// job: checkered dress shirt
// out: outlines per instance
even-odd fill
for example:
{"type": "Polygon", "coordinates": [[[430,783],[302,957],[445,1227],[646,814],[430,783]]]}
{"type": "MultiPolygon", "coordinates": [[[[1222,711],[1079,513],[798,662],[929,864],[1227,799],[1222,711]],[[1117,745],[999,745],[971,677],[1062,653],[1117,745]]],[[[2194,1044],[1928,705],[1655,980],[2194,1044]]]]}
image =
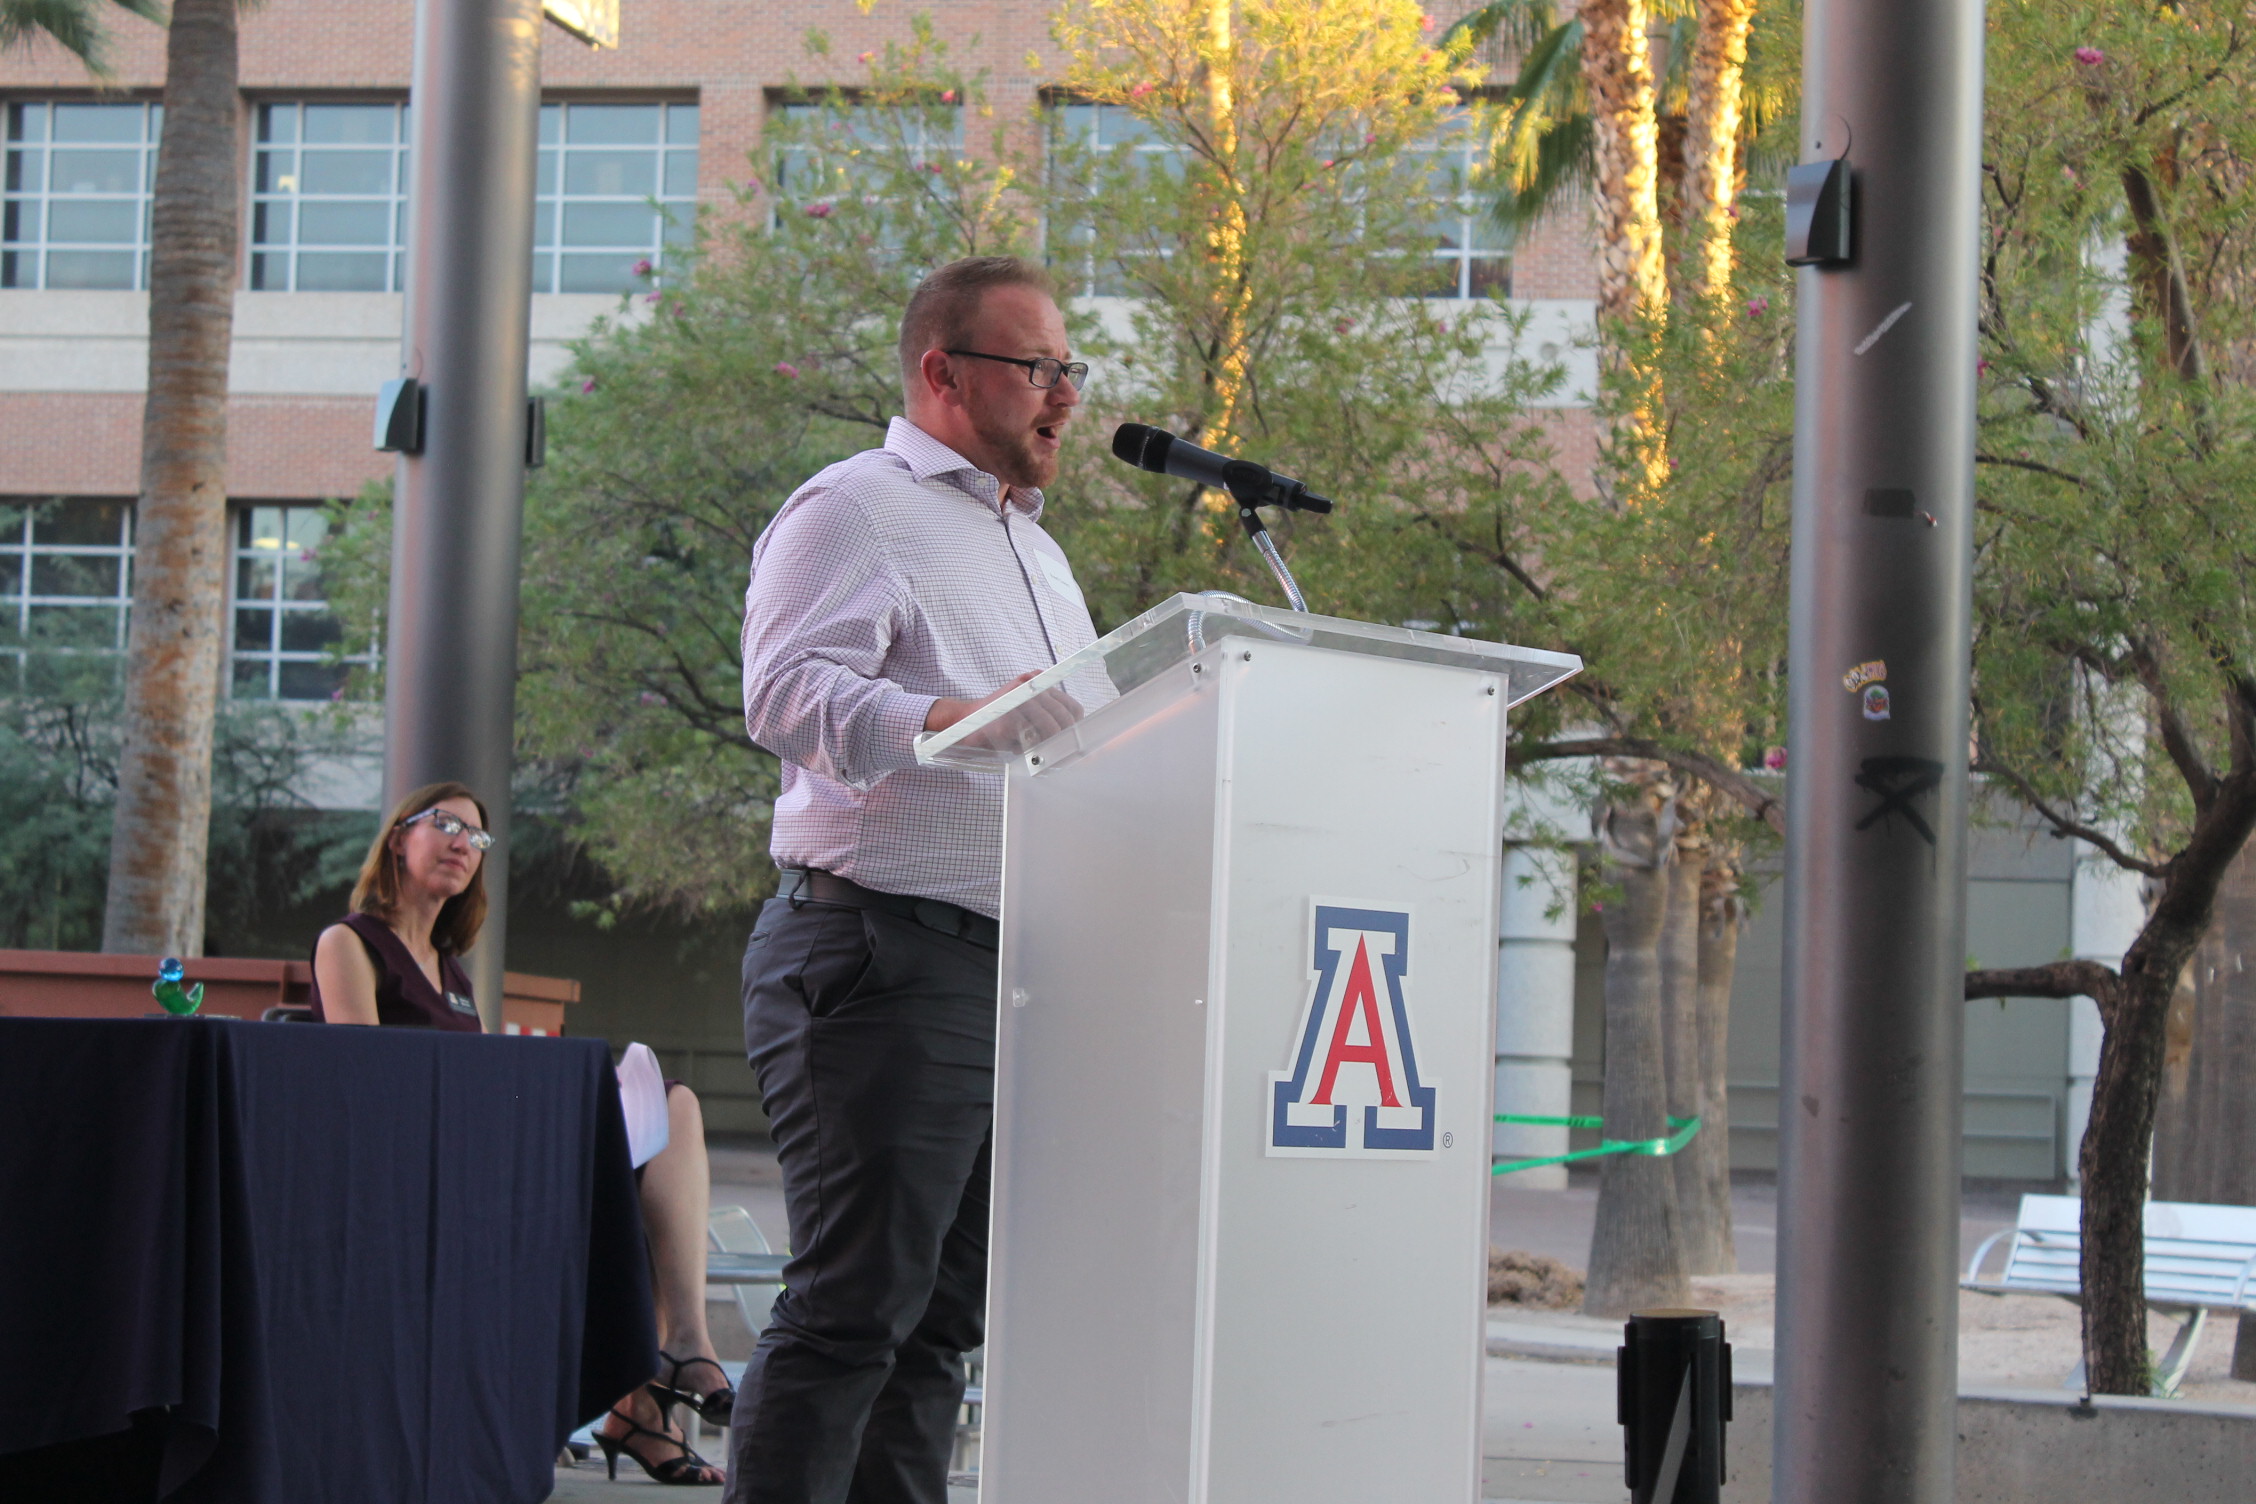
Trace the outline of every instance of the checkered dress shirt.
{"type": "Polygon", "coordinates": [[[1045,668],[1094,640],[1094,629],[1064,553],[1039,525],[1042,493],[1012,491],[907,420],[894,418],[884,444],[829,467],[797,489],[755,546],[742,637],[744,707],[749,736],[782,760],[782,791],[774,810],[771,850],[780,867],[818,867],[882,892],[942,899],[990,916],[999,915],[1003,776],[916,765],[913,742],[936,698],[982,699],[1022,673],[1045,668]]]}

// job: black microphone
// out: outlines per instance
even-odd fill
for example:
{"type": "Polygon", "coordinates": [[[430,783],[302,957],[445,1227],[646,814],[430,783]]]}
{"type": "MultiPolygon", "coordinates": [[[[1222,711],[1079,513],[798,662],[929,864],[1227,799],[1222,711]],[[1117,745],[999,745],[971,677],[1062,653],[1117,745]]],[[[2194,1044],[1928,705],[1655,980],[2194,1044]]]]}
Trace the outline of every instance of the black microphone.
{"type": "Polygon", "coordinates": [[[1247,470],[1259,471],[1268,489],[1256,504],[1329,514],[1334,503],[1308,490],[1303,482],[1247,461],[1237,461],[1200,447],[1156,427],[1130,423],[1117,428],[1111,446],[1115,457],[1151,472],[1171,475],[1238,496],[1247,470]],[[1230,472],[1236,469],[1240,485],[1232,486],[1230,472]]]}

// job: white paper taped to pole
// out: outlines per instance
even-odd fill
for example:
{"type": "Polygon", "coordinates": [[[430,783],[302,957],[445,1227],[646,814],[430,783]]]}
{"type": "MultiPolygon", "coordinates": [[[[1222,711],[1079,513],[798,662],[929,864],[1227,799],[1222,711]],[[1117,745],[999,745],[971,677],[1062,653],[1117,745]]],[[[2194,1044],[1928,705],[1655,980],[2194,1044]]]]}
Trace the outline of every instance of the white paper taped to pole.
{"type": "Polygon", "coordinates": [[[668,1146],[670,1135],[665,1083],[655,1055],[644,1043],[630,1043],[616,1070],[628,1137],[632,1165],[640,1168],[668,1146]]]}

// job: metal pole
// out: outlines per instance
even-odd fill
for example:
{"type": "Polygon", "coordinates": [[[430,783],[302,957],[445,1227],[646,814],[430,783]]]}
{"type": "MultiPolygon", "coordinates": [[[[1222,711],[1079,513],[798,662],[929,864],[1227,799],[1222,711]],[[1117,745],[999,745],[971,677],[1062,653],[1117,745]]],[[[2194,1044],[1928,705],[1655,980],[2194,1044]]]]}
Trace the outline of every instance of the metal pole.
{"type": "Polygon", "coordinates": [[[1800,272],[1791,612],[1791,688],[1774,1495],[1783,1504],[1948,1504],[1954,1492],[1957,1306],[1974,401],[1983,12],[1976,0],[1810,0],[1805,31],[1804,161],[1845,157],[1854,176],[1852,253],[1845,265],[1800,272]]]}
{"type": "Polygon", "coordinates": [[[468,963],[486,1029],[500,1030],[506,932],[516,626],[527,420],[526,385],[542,12],[539,0],[417,0],[403,374],[423,382],[429,400],[420,455],[402,455],[397,472],[387,648],[386,806],[421,783],[450,779],[466,782],[485,800],[497,839],[485,862],[489,918],[468,963]]]}

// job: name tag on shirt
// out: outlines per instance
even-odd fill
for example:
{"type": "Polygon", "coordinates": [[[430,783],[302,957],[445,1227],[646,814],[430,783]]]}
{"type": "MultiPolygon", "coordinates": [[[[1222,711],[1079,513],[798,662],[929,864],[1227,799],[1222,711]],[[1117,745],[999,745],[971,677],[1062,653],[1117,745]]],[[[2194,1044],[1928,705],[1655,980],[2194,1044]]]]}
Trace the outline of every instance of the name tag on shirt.
{"type": "Polygon", "coordinates": [[[445,995],[451,1009],[456,1012],[464,1014],[475,1014],[475,1006],[471,999],[460,994],[448,991],[445,995]]]}
{"type": "Polygon", "coordinates": [[[1046,553],[1034,552],[1033,557],[1051,588],[1062,598],[1076,605],[1085,605],[1084,596],[1066,563],[1046,553]]]}

